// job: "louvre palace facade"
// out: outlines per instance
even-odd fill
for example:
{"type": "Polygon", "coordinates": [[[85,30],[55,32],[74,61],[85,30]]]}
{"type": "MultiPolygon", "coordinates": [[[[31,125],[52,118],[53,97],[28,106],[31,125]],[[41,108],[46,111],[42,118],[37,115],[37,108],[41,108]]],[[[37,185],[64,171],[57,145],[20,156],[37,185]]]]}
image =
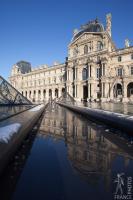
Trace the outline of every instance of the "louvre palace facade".
{"type": "Polygon", "coordinates": [[[74,29],[72,40],[68,46],[68,55],[64,63],[60,64],[56,62],[52,66],[42,65],[36,68],[32,68],[30,63],[25,61],[21,61],[12,66],[11,76],[9,77],[10,83],[26,97],[33,102],[42,102],[46,100],[58,98],[67,92],[78,101],[96,101],[107,102],[111,101],[120,102],[133,102],[133,46],[130,46],[130,43],[128,39],[125,39],[125,44],[124,48],[120,49],[117,48],[114,43],[111,36],[112,28],[112,20],[111,14],[106,14],[106,24],[105,26],[96,19],[92,21],[90,21],[86,24],[81,26],[80,29],[74,29]]]}

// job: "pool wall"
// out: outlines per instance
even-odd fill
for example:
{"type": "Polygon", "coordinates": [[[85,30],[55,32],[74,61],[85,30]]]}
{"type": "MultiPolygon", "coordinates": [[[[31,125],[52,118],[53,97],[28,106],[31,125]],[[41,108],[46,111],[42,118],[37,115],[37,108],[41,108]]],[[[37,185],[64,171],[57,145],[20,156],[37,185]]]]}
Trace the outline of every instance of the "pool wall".
{"type": "Polygon", "coordinates": [[[58,102],[59,105],[67,108],[74,112],[75,112],[89,119],[90,120],[99,122],[103,123],[120,130],[123,131],[128,134],[132,136],[133,136],[133,116],[117,113],[112,112],[99,109],[95,109],[79,106],[69,105],[64,103],[60,103],[58,102]]]}
{"type": "Polygon", "coordinates": [[[47,106],[47,104],[45,105],[39,105],[35,107],[18,114],[5,120],[1,122],[0,123],[0,175],[4,169],[9,162],[16,151],[21,144],[22,142],[29,132],[30,132],[37,122],[47,106]]]}

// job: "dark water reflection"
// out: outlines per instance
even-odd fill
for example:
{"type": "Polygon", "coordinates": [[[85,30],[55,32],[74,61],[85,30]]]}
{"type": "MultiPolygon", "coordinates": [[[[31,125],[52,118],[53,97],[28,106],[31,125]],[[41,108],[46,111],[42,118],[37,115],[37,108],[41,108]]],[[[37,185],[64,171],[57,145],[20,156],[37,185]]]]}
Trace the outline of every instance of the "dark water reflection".
{"type": "Polygon", "coordinates": [[[76,102],[76,105],[81,106],[83,106],[91,108],[95,108],[99,109],[106,110],[118,113],[128,114],[129,115],[133,115],[133,104],[128,103],[124,103],[118,102],[120,103],[107,102],[109,103],[103,102],[91,102],[93,103],[89,102],[76,102]]]}
{"type": "Polygon", "coordinates": [[[132,146],[129,141],[118,137],[115,134],[106,132],[109,130],[104,131],[105,127],[92,123],[63,108],[56,105],[53,105],[48,107],[46,112],[43,118],[37,135],[35,139],[28,158],[20,176],[11,199],[14,200],[46,200],[96,200],[113,199],[113,195],[115,191],[116,186],[114,182],[117,173],[124,173],[124,177],[133,176],[133,150],[132,146]]]}
{"type": "Polygon", "coordinates": [[[4,119],[10,116],[23,111],[28,109],[32,107],[34,105],[26,105],[12,106],[1,106],[0,104],[0,120],[4,119]]]}

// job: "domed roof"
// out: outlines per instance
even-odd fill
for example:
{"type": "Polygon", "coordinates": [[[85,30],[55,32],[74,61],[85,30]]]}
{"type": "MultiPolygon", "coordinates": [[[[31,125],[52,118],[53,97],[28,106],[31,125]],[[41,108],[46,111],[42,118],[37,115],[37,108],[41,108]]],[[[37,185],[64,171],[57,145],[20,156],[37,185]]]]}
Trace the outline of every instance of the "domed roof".
{"type": "Polygon", "coordinates": [[[74,40],[84,33],[85,32],[98,32],[96,33],[101,32],[105,31],[104,30],[104,26],[100,23],[99,23],[97,19],[96,20],[88,22],[87,24],[81,26],[81,28],[78,32],[77,30],[73,38],[73,40],[74,40]]]}

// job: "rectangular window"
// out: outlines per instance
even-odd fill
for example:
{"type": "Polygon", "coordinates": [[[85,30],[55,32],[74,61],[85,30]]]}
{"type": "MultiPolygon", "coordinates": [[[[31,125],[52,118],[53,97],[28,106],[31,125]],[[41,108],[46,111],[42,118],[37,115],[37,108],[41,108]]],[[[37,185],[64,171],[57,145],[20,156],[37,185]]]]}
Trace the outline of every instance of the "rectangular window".
{"type": "Polygon", "coordinates": [[[131,67],[131,75],[133,75],[133,67],[131,67]]]}
{"type": "Polygon", "coordinates": [[[121,62],[122,61],[122,57],[120,55],[118,58],[118,62],[121,62]]]}
{"type": "Polygon", "coordinates": [[[100,78],[100,68],[97,68],[96,75],[97,78],[100,78]]]}
{"type": "Polygon", "coordinates": [[[118,68],[117,74],[118,76],[122,76],[122,68],[118,68]]]}

